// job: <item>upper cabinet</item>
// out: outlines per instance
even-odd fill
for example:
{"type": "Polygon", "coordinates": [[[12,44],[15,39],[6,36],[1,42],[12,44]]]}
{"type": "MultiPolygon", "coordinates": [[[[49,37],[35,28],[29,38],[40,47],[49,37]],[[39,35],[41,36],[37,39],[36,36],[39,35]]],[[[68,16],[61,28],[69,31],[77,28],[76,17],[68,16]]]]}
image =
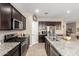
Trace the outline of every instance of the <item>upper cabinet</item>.
{"type": "Polygon", "coordinates": [[[0,30],[6,30],[11,29],[11,5],[7,3],[3,3],[1,4],[0,5],[0,30]]]}
{"type": "Polygon", "coordinates": [[[21,14],[17,9],[13,8],[12,9],[12,17],[13,19],[22,20],[22,15],[21,14]]]}
{"type": "Polygon", "coordinates": [[[12,9],[12,17],[13,21],[14,19],[18,20],[19,24],[19,26],[22,28],[18,29],[20,28],[15,28],[15,31],[17,29],[21,30],[25,30],[26,28],[26,19],[17,9],[13,8],[12,9]],[[22,24],[23,25],[20,24],[21,22],[22,24]]]}
{"type": "Polygon", "coordinates": [[[22,19],[23,23],[23,28],[25,31],[26,27],[26,19],[23,15],[22,19]]]}
{"type": "Polygon", "coordinates": [[[0,30],[15,30],[14,26],[15,27],[17,27],[18,29],[16,30],[25,30],[26,28],[26,18],[15,8],[10,4],[8,3],[0,3],[0,30]],[[14,23],[15,18],[18,22],[15,21],[14,23]],[[16,23],[15,24],[15,22],[16,22],[16,23]],[[21,24],[20,25],[20,23],[21,23],[21,24]],[[17,24],[18,24],[18,25],[17,26],[17,24]],[[19,28],[19,27],[20,27],[21,28],[19,28]]]}

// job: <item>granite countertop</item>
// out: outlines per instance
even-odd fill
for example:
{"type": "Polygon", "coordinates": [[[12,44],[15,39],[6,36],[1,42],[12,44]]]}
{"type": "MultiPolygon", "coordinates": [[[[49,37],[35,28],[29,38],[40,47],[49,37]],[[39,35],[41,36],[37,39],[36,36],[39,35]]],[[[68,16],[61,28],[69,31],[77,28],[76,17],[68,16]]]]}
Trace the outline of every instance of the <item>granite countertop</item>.
{"type": "Polygon", "coordinates": [[[11,42],[5,42],[7,43],[2,43],[0,46],[0,56],[2,56],[6,54],[11,50],[16,47],[16,46],[20,44],[20,42],[13,42],[9,43],[11,42]]]}
{"type": "Polygon", "coordinates": [[[52,41],[52,39],[46,36],[46,38],[55,49],[63,56],[79,56],[79,40],[74,40],[68,41],[61,39],[58,41],[52,41]]]}

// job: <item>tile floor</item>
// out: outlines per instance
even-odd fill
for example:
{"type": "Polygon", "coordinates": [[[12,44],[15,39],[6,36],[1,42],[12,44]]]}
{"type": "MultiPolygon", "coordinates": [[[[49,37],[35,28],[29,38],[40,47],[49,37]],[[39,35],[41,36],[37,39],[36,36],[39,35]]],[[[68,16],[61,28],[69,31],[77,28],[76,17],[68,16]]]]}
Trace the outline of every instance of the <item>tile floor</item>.
{"type": "Polygon", "coordinates": [[[38,43],[30,47],[29,48],[27,52],[26,56],[47,56],[45,49],[45,43],[38,43]]]}

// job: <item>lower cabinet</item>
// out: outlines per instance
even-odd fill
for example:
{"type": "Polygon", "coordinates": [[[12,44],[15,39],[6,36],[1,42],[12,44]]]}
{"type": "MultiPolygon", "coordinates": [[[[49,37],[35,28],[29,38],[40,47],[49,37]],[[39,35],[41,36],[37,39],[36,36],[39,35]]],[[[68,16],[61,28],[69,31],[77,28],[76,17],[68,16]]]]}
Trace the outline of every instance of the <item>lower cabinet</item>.
{"type": "Polygon", "coordinates": [[[18,49],[11,55],[14,56],[19,56],[19,50],[18,49]]]}
{"type": "Polygon", "coordinates": [[[21,54],[22,52],[21,56],[25,56],[28,50],[29,47],[30,46],[26,44],[22,47],[22,51],[21,54]]]}
{"type": "Polygon", "coordinates": [[[50,56],[50,51],[49,53],[50,49],[50,45],[48,41],[46,39],[45,41],[45,47],[47,55],[50,56]]]}
{"type": "Polygon", "coordinates": [[[21,56],[24,56],[26,53],[27,49],[26,45],[27,47],[26,43],[23,47],[22,45],[21,52],[21,56]]]}
{"type": "Polygon", "coordinates": [[[44,43],[45,41],[45,36],[47,35],[39,35],[39,43],[44,43]]]}
{"type": "Polygon", "coordinates": [[[56,56],[57,54],[51,46],[50,49],[50,56],[56,56]]]}
{"type": "Polygon", "coordinates": [[[20,56],[20,49],[19,51],[20,47],[19,45],[17,46],[6,54],[3,56],[20,56]]]}
{"type": "MultiPolygon", "coordinates": [[[[21,42],[18,46],[14,47],[13,49],[3,56],[25,56],[29,47],[30,42],[30,38],[29,37],[27,38],[17,38],[18,42],[21,42]],[[20,41],[24,40],[24,39],[26,40],[22,42],[20,41]]],[[[14,40],[14,42],[15,42],[15,41],[14,40]]]]}
{"type": "Polygon", "coordinates": [[[50,46],[50,56],[60,56],[60,55],[56,50],[54,47],[50,46]]]}
{"type": "Polygon", "coordinates": [[[46,39],[45,40],[45,49],[48,57],[49,56],[61,56],[58,52],[53,46],[54,45],[50,45],[52,44],[46,39]]]}
{"type": "Polygon", "coordinates": [[[29,37],[28,37],[25,42],[25,43],[22,47],[22,49],[21,56],[25,56],[28,50],[29,46],[29,37]]]}

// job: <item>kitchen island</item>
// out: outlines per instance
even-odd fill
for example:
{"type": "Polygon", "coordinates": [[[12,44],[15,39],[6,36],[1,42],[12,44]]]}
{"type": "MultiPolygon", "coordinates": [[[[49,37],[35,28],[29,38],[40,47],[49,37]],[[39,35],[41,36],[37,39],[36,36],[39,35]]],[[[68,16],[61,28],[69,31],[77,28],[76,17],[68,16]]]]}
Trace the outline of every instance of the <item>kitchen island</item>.
{"type": "MultiPolygon", "coordinates": [[[[10,43],[11,42],[3,43],[0,45],[0,56],[4,56],[5,55],[5,56],[13,56],[11,54],[9,54],[11,52],[12,53],[12,52],[15,52],[16,49],[14,48],[17,47],[20,48],[18,46],[20,44],[20,42],[14,42],[12,43],[12,42],[10,43]],[[13,49],[14,49],[14,50],[13,49]],[[13,50],[13,51],[12,51],[13,50]]],[[[17,49],[19,51],[19,50],[17,49]]],[[[18,55],[19,55],[19,54],[18,55]]]]}
{"type": "MultiPolygon", "coordinates": [[[[72,40],[68,41],[61,39],[58,41],[53,41],[52,38],[51,38],[47,36],[45,37],[48,42],[50,45],[49,44],[50,47],[45,49],[47,50],[47,53],[50,57],[51,56],[79,56],[79,40],[72,40]],[[50,48],[52,45],[52,52],[50,48]],[[53,52],[54,52],[54,53],[53,54],[53,52]]],[[[45,42],[45,46],[46,48],[46,43],[45,42]]]]}

